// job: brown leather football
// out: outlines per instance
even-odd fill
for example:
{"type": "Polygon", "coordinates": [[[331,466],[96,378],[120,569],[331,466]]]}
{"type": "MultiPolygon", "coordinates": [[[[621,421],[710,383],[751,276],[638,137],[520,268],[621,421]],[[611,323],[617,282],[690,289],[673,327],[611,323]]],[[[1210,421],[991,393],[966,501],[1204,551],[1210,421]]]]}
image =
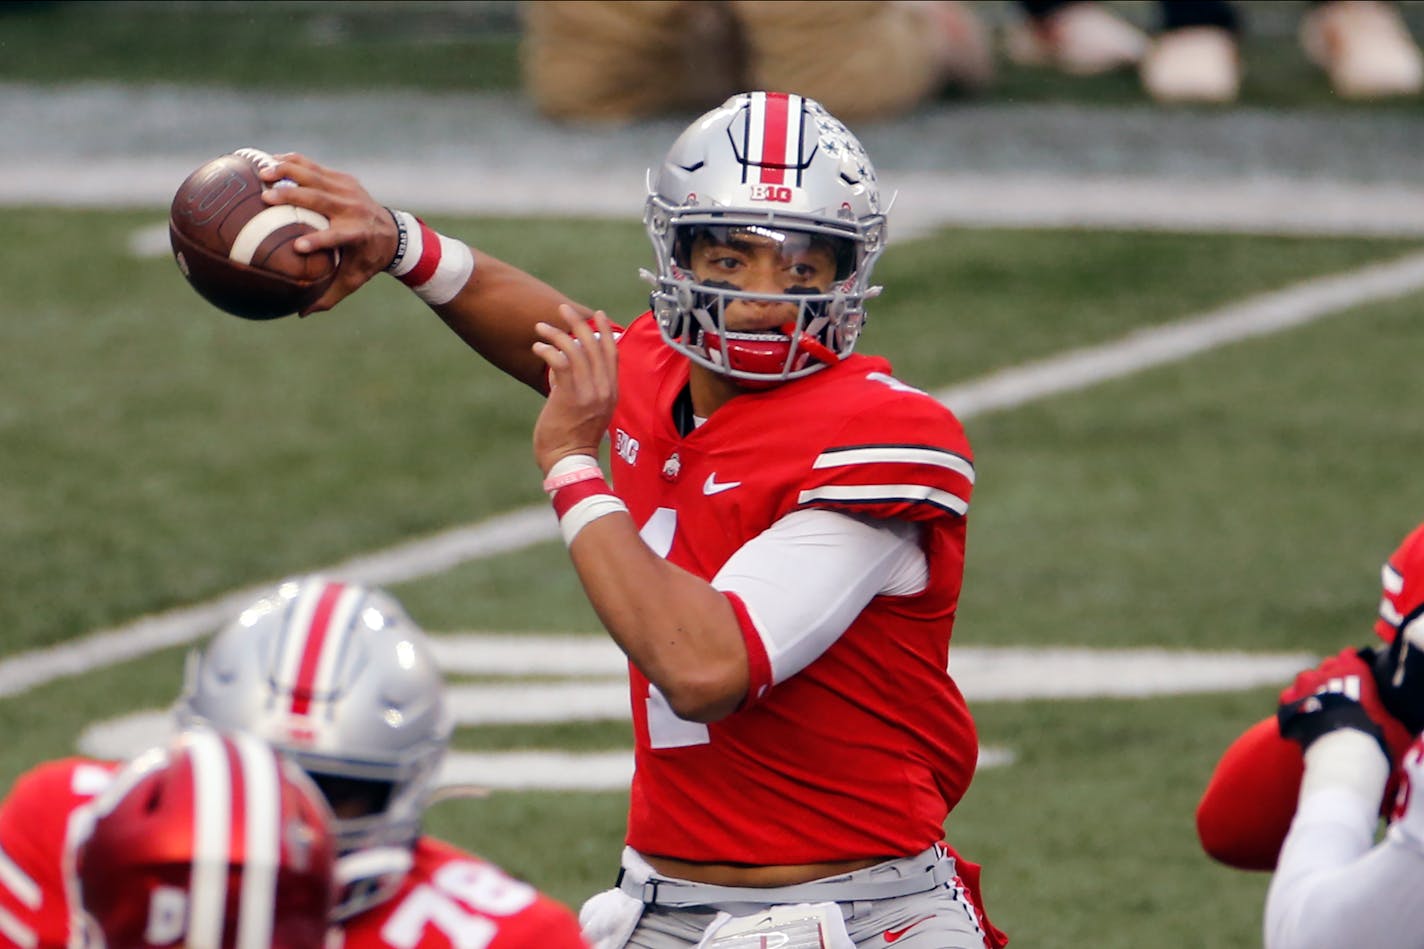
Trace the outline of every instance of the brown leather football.
{"type": "Polygon", "coordinates": [[[308,254],[298,253],[291,245],[299,236],[328,227],[327,219],[311,210],[290,205],[267,205],[260,196],[269,185],[259,178],[258,169],[274,160],[267,153],[249,147],[208,161],[192,173],[177,190],[170,209],[169,230],[171,246],[180,271],[203,298],[228,313],[248,319],[265,320],[296,313],[319,298],[334,279],[339,258],[335,251],[323,250],[308,254]]]}

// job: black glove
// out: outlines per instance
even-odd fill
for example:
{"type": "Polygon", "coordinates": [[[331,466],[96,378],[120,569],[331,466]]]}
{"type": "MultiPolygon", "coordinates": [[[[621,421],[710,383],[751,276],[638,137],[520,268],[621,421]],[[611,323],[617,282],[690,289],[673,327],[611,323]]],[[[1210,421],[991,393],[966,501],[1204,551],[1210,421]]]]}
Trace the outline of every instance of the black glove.
{"type": "Polygon", "coordinates": [[[1424,638],[1424,605],[1407,615],[1400,624],[1393,642],[1387,647],[1379,650],[1372,666],[1377,689],[1384,708],[1414,736],[1424,730],[1424,650],[1416,640],[1424,638]]]}
{"type": "Polygon", "coordinates": [[[1390,756],[1382,731],[1371,719],[1359,701],[1341,692],[1321,691],[1280,705],[1277,712],[1278,727],[1282,736],[1300,744],[1302,751],[1307,750],[1314,741],[1332,731],[1342,728],[1351,728],[1365,733],[1376,739],[1388,760],[1390,756]]]}

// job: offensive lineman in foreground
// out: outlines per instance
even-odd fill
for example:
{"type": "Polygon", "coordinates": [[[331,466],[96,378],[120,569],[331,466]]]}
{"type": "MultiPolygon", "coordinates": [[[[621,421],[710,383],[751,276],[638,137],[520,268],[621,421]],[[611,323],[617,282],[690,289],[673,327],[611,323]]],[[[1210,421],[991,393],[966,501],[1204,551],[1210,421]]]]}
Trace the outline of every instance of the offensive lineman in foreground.
{"type": "Polygon", "coordinates": [[[974,723],[946,665],[963,570],[965,520],[975,476],[963,427],[941,403],[894,378],[885,359],[852,354],[864,320],[872,267],[885,246],[885,218],[873,166],[856,137],[816,102],[789,93],[754,92],[735,96],[690,125],[652,176],[644,217],[657,259],[651,310],[622,328],[534,277],[434,230],[407,212],[382,208],[353,177],[292,154],[262,175],[297,185],[267,190],[265,200],[308,207],[329,218],[330,227],[297,240],[298,251],[340,246],[343,260],[335,284],[310,310],[325,310],[384,270],[410,286],[472,349],[548,398],[534,432],[534,451],[582,586],[611,636],[629,657],[637,761],[618,885],[584,905],[584,935],[598,947],[750,946],[779,934],[796,945],[977,949],[1005,942],[983,915],[976,868],[943,842],[945,819],[969,786],[979,752],[974,723]],[[610,488],[597,456],[605,432],[612,440],[610,488]]]}
{"type": "MultiPolygon", "coordinates": [[[[343,869],[328,949],[585,949],[576,920],[570,910],[486,861],[421,832],[421,821],[452,733],[443,684],[426,636],[393,597],[381,590],[312,575],[286,581],[242,610],[190,663],[186,685],[175,709],[180,726],[208,726],[262,737],[309,774],[335,813],[331,825],[343,869]]],[[[65,885],[64,855],[73,842],[75,816],[110,785],[119,763],[67,757],[42,764],[21,776],[0,806],[0,929],[31,949],[64,949],[73,942],[73,900],[65,885]]]]}
{"type": "Polygon", "coordinates": [[[1344,650],[1303,673],[1282,694],[1277,715],[1250,728],[1223,755],[1199,804],[1196,823],[1205,850],[1217,859],[1243,869],[1274,869],[1266,904],[1264,929],[1266,949],[1324,949],[1352,944],[1378,949],[1424,949],[1424,902],[1417,897],[1424,880],[1424,744],[1415,739],[1424,728],[1424,524],[1420,524],[1405,539],[1381,569],[1383,590],[1375,630],[1385,644],[1344,650]],[[1374,844],[1381,814],[1391,820],[1383,840],[1374,844]]]}
{"type": "MultiPolygon", "coordinates": [[[[90,805],[74,817],[73,885],[82,911],[78,918],[85,935],[71,940],[72,945],[111,949],[200,949],[323,949],[336,886],[331,814],[319,791],[303,773],[255,737],[196,728],[183,732],[168,744],[137,756],[90,805]]],[[[34,946],[19,928],[0,928],[11,946],[34,946]]]]}

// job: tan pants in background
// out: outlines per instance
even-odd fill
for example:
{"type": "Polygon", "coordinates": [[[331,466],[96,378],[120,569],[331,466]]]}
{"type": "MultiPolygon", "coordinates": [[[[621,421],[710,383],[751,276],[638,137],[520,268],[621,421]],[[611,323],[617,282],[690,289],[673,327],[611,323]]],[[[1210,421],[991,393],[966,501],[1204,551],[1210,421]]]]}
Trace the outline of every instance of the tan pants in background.
{"type": "Polygon", "coordinates": [[[538,108],[551,117],[568,120],[625,121],[671,112],[709,110],[734,93],[756,89],[797,93],[816,99],[843,120],[856,121],[900,113],[937,92],[946,82],[983,83],[991,70],[987,39],[973,14],[963,4],[861,0],[757,2],[753,0],[647,0],[643,2],[536,0],[523,5],[524,35],[521,53],[526,90],[538,108]]]}

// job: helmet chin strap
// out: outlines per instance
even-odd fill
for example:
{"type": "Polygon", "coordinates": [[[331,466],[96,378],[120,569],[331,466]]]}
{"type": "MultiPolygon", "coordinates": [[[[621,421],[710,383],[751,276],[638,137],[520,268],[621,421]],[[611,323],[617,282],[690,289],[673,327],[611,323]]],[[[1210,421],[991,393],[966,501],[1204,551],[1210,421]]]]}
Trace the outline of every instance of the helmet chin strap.
{"type": "Polygon", "coordinates": [[[840,361],[840,357],[818,340],[803,331],[798,334],[796,321],[788,321],[779,328],[781,332],[790,337],[796,342],[800,350],[805,352],[814,358],[828,365],[834,365],[840,361]]]}

